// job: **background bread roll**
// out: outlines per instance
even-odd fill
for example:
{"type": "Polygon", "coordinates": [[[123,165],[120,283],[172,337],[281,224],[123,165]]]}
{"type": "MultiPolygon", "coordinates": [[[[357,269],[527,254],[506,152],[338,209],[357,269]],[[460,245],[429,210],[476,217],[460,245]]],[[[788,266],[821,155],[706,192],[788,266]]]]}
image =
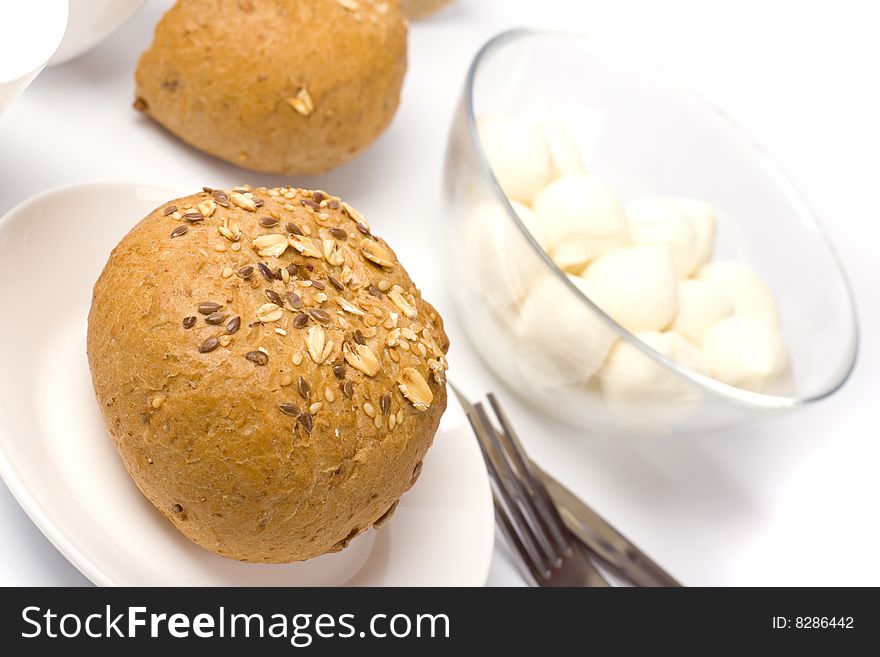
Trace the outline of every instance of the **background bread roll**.
{"type": "Polygon", "coordinates": [[[136,73],[136,107],[188,143],[212,155],[252,170],[290,174],[320,173],[348,161],[374,141],[389,124],[397,108],[406,65],[407,20],[397,3],[389,0],[241,0],[233,3],[214,0],[179,0],[157,25],[152,45],[141,56],[136,73]]]}
{"type": "Polygon", "coordinates": [[[88,329],[88,355],[97,398],[113,440],[129,473],[146,497],[192,541],[222,555],[245,561],[288,562],[342,549],[354,536],[387,517],[417,477],[445,407],[446,336],[438,313],[423,299],[388,244],[372,235],[362,215],[342,201],[320,192],[291,189],[243,189],[207,191],[169,202],[141,221],[114,250],[95,287],[88,329]]]}
{"type": "Polygon", "coordinates": [[[408,18],[415,20],[424,18],[438,11],[443,7],[451,3],[453,0],[399,0],[400,4],[408,18]]]}

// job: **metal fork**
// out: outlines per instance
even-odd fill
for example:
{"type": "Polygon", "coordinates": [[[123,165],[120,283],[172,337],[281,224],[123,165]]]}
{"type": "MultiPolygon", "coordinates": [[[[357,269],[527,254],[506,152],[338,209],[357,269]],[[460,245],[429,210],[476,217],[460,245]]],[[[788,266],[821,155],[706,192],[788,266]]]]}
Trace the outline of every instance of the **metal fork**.
{"type": "Polygon", "coordinates": [[[491,479],[497,521],[502,533],[516,552],[523,568],[532,582],[541,587],[604,587],[610,584],[594,566],[584,545],[574,537],[567,528],[543,484],[536,477],[506,416],[492,393],[486,396],[501,427],[497,432],[482,403],[471,404],[454,386],[450,386],[458,398],[476,434],[491,479]]]}

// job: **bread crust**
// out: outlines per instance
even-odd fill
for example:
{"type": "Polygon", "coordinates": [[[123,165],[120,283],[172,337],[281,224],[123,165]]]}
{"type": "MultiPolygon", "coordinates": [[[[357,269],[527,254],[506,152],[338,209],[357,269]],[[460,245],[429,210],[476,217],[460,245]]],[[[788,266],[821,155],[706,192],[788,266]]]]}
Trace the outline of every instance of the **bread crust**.
{"type": "Polygon", "coordinates": [[[327,0],[178,0],[158,23],[151,46],[141,55],[136,72],[136,106],[183,141],[209,154],[251,170],[294,175],[320,173],[344,163],[360,153],[387,128],[396,110],[407,63],[407,20],[395,0],[359,0],[355,3],[327,0]]]}
{"type": "Polygon", "coordinates": [[[371,234],[361,214],[335,197],[302,189],[242,189],[199,193],[171,201],[144,218],[115,248],[95,285],[88,327],[88,356],[97,399],[115,446],[138,488],[184,535],[208,550],[242,561],[279,563],[300,560],[344,548],[354,536],[386,518],[416,479],[446,405],[445,374],[448,343],[439,314],[421,295],[388,245],[371,234]]]}

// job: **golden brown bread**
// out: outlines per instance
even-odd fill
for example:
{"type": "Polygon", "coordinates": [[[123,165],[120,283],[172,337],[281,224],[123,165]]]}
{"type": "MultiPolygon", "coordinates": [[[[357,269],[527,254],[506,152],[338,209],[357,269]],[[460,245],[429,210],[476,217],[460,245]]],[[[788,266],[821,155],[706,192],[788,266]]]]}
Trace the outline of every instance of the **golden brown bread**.
{"type": "Polygon", "coordinates": [[[407,20],[394,0],[178,0],[157,25],[152,45],[141,56],[136,73],[136,107],[188,143],[212,155],[252,170],[291,174],[320,173],[349,160],[375,140],[389,124],[397,108],[406,65],[407,20]]]}
{"type": "Polygon", "coordinates": [[[438,11],[453,0],[400,0],[400,4],[404,12],[409,19],[418,20],[426,17],[438,11]]]}
{"type": "Polygon", "coordinates": [[[169,202],[138,223],[114,250],[95,286],[88,328],[88,354],[97,399],[122,460],[139,488],[186,536],[207,549],[237,560],[288,563],[344,548],[355,535],[384,520],[417,477],[446,405],[444,384],[448,343],[440,317],[420,294],[388,245],[372,234],[361,214],[337,198],[323,193],[292,189],[239,188],[227,191],[211,190],[169,202]]]}

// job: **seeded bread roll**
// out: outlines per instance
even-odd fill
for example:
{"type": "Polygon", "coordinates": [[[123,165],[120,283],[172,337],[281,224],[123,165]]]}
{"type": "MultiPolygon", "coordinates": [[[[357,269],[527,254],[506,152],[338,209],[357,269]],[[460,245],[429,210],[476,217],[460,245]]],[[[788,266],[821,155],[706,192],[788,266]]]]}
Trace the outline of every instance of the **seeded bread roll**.
{"type": "Polygon", "coordinates": [[[157,25],[152,45],[141,56],[136,73],[136,107],[189,144],[212,155],[252,170],[296,175],[322,172],[348,161],[374,141],[389,124],[397,108],[406,65],[407,21],[396,0],[241,0],[237,2],[213,0],[178,0],[157,25]]]}
{"type": "Polygon", "coordinates": [[[450,3],[453,0],[400,0],[400,4],[407,17],[413,20],[418,20],[426,17],[438,11],[444,6],[450,3]]]}
{"type": "Polygon", "coordinates": [[[343,549],[353,537],[390,516],[402,494],[415,482],[446,405],[445,380],[447,340],[440,316],[423,298],[387,244],[373,235],[363,217],[345,202],[319,191],[244,188],[211,190],[174,200],[145,217],[115,248],[95,286],[88,328],[88,354],[96,396],[117,450],[134,481],[147,498],[192,541],[223,556],[249,562],[289,562],[343,549]]]}

